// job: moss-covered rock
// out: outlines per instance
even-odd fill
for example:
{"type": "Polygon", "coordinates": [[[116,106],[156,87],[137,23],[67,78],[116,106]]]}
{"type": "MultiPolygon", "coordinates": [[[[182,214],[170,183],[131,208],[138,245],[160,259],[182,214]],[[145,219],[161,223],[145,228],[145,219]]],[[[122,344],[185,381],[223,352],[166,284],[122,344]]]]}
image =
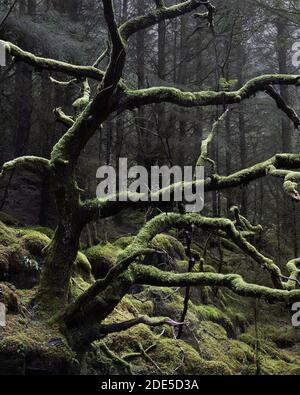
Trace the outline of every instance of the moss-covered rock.
{"type": "Polygon", "coordinates": [[[53,328],[41,323],[38,321],[34,321],[27,317],[21,317],[18,315],[7,315],[7,324],[5,328],[1,328],[0,349],[0,375],[7,375],[44,374],[48,375],[63,374],[69,374],[76,371],[78,368],[74,355],[68,346],[66,341],[59,332],[53,328]]]}
{"type": "Polygon", "coordinates": [[[45,247],[47,247],[50,242],[51,241],[49,237],[42,233],[38,231],[25,228],[18,231],[17,234],[18,237],[21,237],[21,243],[24,248],[32,255],[36,257],[41,256],[43,251],[45,247]]]}
{"type": "MultiPolygon", "coordinates": [[[[148,326],[141,324],[125,332],[111,334],[104,341],[106,347],[101,347],[99,343],[94,344],[97,351],[98,370],[103,373],[109,373],[113,374],[128,373],[128,364],[130,367],[130,372],[134,374],[209,374],[213,375],[220,374],[229,374],[233,373],[225,363],[218,361],[208,361],[202,358],[194,347],[186,342],[174,339],[172,330],[168,327],[160,328],[149,328],[148,326]]],[[[122,301],[115,311],[106,321],[106,323],[117,322],[130,319],[143,314],[151,315],[154,310],[153,303],[139,298],[135,298],[127,296],[122,301]]],[[[94,363],[93,369],[97,369],[94,363]]]]}
{"type": "Polygon", "coordinates": [[[160,234],[156,236],[155,236],[151,243],[152,247],[167,253],[171,258],[184,260],[186,258],[185,251],[183,244],[178,240],[174,237],[167,234],[160,234]]]}
{"type": "Polygon", "coordinates": [[[300,328],[297,328],[291,327],[289,328],[285,328],[274,334],[272,338],[274,342],[278,347],[283,348],[289,348],[295,346],[296,344],[300,344],[300,328]]]}
{"type": "Polygon", "coordinates": [[[184,247],[182,243],[174,237],[167,234],[159,234],[154,237],[149,246],[157,251],[157,252],[147,255],[144,260],[144,264],[150,264],[154,266],[158,267],[162,270],[175,270],[177,261],[183,261],[187,259],[184,247]]]}
{"type": "Polygon", "coordinates": [[[78,252],[76,261],[75,261],[73,269],[73,274],[70,282],[70,286],[69,297],[70,301],[73,301],[89,288],[94,281],[94,277],[92,273],[92,269],[91,265],[86,256],[82,252],[78,252]]]}
{"type": "Polygon", "coordinates": [[[17,294],[15,289],[11,284],[7,283],[0,283],[0,303],[3,303],[6,307],[6,308],[7,313],[18,313],[19,311],[19,302],[17,294]]]}
{"type": "Polygon", "coordinates": [[[54,235],[54,230],[50,228],[46,227],[38,226],[33,226],[35,227],[31,227],[27,228],[45,235],[50,239],[52,239],[54,235]]]}
{"type": "MultiPolygon", "coordinates": [[[[178,341],[174,336],[178,329],[167,326],[150,328],[144,325],[139,325],[127,331],[111,334],[100,342],[95,342],[87,360],[87,373],[102,374],[112,373],[117,374],[211,374],[215,375],[234,374],[256,374],[258,361],[263,374],[299,374],[300,365],[299,348],[299,330],[273,323],[273,317],[278,316],[283,320],[289,321],[291,317],[282,317],[281,312],[277,307],[266,306],[259,323],[259,362],[256,353],[257,341],[253,325],[253,301],[247,302],[228,291],[207,287],[200,289],[193,287],[182,338],[178,341]]],[[[0,373],[68,373],[77,366],[72,353],[66,341],[57,328],[33,320],[30,314],[30,307],[24,305],[34,297],[34,289],[20,291],[4,281],[0,286],[0,301],[6,305],[8,313],[8,325],[0,339],[0,373]]],[[[10,281],[22,276],[27,285],[31,283],[30,276],[33,271],[39,272],[43,264],[44,255],[43,251],[50,241],[49,237],[37,228],[10,227],[0,221],[0,276],[4,272],[10,276],[10,281]]],[[[134,294],[125,296],[104,323],[115,323],[133,319],[141,315],[169,317],[177,321],[181,319],[186,289],[149,287],[141,286],[134,294]]],[[[83,253],[79,252],[73,268],[73,273],[70,285],[69,301],[72,302],[94,282],[93,272],[97,278],[103,278],[114,265],[118,254],[133,241],[133,236],[117,240],[112,244],[98,245],[90,248],[83,253]]],[[[188,264],[183,245],[172,236],[162,234],[153,239],[151,246],[162,253],[157,254],[158,265],[170,258],[169,268],[181,272],[187,272],[188,264]]],[[[193,271],[215,272],[211,256],[200,269],[198,261],[193,271]]],[[[195,253],[202,257],[201,248],[195,244],[195,253]]],[[[155,263],[152,258],[148,264],[155,263]]]]}
{"type": "Polygon", "coordinates": [[[134,240],[134,236],[125,236],[121,237],[114,242],[113,245],[120,249],[124,249],[128,247],[133,241],[134,240]]]}
{"type": "Polygon", "coordinates": [[[39,280],[39,267],[38,263],[25,246],[22,239],[22,235],[16,230],[5,225],[4,223],[0,222],[0,281],[9,281],[21,288],[31,287],[37,284],[39,280]]]}
{"type": "Polygon", "coordinates": [[[77,276],[81,276],[85,281],[89,282],[93,282],[92,268],[90,263],[86,256],[82,253],[78,251],[76,262],[75,260],[74,269],[74,275],[77,276]]]}
{"type": "Polygon", "coordinates": [[[110,269],[115,265],[116,259],[120,251],[120,248],[109,243],[107,244],[94,246],[88,249],[84,252],[87,258],[90,263],[92,268],[92,272],[96,279],[104,278],[110,269]]]}

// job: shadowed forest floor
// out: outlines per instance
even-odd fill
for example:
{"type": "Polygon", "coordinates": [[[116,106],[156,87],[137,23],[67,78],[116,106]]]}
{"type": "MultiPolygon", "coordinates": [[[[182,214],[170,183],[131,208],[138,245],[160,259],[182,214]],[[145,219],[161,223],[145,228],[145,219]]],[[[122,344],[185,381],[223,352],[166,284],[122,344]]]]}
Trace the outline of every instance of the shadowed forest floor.
{"type": "MultiPolygon", "coordinates": [[[[292,327],[289,306],[267,304],[237,297],[227,290],[216,290],[207,287],[193,290],[181,341],[176,339],[174,329],[170,327],[150,328],[142,324],[123,332],[112,334],[93,344],[81,373],[96,374],[244,374],[300,374],[300,330],[292,327]]],[[[33,297],[43,264],[43,248],[49,243],[53,230],[45,228],[23,228],[10,216],[2,214],[0,225],[0,301],[4,302],[8,311],[6,328],[0,329],[0,374],[57,374],[78,372],[78,364],[65,339],[54,325],[39,322],[28,303],[33,297]]],[[[179,322],[184,302],[184,290],[172,288],[140,287],[136,285],[104,323],[110,323],[133,319],[141,315],[169,317],[179,322]]],[[[131,242],[132,237],[123,237],[104,244],[100,244],[87,248],[83,245],[76,262],[70,289],[70,301],[78,296],[97,278],[103,277],[113,265],[117,254],[131,242]]],[[[171,234],[157,235],[152,243],[164,252],[164,259],[159,255],[148,258],[159,267],[183,272],[187,271],[188,264],[184,245],[171,234]]],[[[245,258],[237,252],[224,250],[225,272],[240,262],[241,272],[248,271],[244,264],[245,258]]],[[[204,270],[216,271],[212,258],[208,256],[204,270]]],[[[195,243],[192,248],[196,258],[202,254],[201,247],[195,243]]]]}

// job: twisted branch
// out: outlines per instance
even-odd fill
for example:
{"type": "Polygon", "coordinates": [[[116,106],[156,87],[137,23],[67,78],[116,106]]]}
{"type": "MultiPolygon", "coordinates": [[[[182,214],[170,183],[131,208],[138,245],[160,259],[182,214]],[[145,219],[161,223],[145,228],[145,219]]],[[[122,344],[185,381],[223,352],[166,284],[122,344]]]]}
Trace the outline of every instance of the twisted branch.
{"type": "Polygon", "coordinates": [[[197,273],[177,274],[169,272],[164,272],[156,268],[147,266],[134,264],[131,269],[134,273],[136,283],[139,284],[166,287],[210,286],[211,287],[225,288],[229,289],[239,296],[255,298],[264,298],[269,302],[279,302],[292,303],[300,300],[300,290],[284,290],[274,289],[259,285],[246,283],[241,276],[236,274],[226,274],[228,275],[213,273],[197,273]]]}

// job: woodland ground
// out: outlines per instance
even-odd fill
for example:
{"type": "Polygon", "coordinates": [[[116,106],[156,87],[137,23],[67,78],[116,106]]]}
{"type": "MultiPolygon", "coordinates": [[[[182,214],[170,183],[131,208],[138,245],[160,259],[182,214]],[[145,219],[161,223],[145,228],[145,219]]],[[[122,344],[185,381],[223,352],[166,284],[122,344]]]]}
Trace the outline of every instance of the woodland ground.
{"type": "MultiPolygon", "coordinates": [[[[268,374],[300,374],[300,330],[292,327],[289,307],[283,304],[275,305],[238,298],[228,290],[193,289],[186,321],[188,325],[184,327],[182,339],[176,340],[173,327],[150,328],[142,324],[120,333],[112,334],[100,341],[93,343],[81,373],[94,374],[212,374],[216,375],[233,374],[268,374]]],[[[0,225],[0,300],[6,304],[8,312],[6,328],[0,330],[0,374],[49,374],[78,373],[76,361],[65,340],[54,325],[42,323],[36,320],[33,310],[27,304],[34,294],[43,262],[43,249],[49,241],[53,231],[47,228],[24,228],[9,216],[2,213],[0,225]]],[[[156,316],[168,316],[178,320],[182,314],[184,291],[175,288],[135,287],[130,294],[124,297],[113,313],[106,319],[106,323],[129,320],[141,315],[156,316]]],[[[113,265],[117,253],[128,245],[133,237],[123,237],[87,248],[83,244],[74,269],[70,299],[77,296],[97,278],[102,278],[113,265]]],[[[165,252],[163,260],[160,255],[151,257],[151,261],[161,268],[163,263],[168,270],[186,271],[188,264],[184,246],[173,234],[157,235],[153,243],[165,252]]],[[[225,250],[226,272],[239,265],[242,271],[246,259],[237,251],[225,250]]],[[[204,251],[196,241],[193,245],[194,256],[198,259],[204,251]]],[[[218,270],[213,265],[213,256],[209,255],[204,270],[218,270]]],[[[273,240],[267,240],[267,248],[271,248],[273,240]]],[[[255,273],[244,268],[250,277],[255,273]]]]}

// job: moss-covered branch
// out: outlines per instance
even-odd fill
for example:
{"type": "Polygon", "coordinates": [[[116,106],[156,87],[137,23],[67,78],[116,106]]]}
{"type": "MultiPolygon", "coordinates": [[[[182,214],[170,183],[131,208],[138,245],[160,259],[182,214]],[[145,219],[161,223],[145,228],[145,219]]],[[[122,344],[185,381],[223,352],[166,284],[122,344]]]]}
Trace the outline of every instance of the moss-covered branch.
{"type": "Polygon", "coordinates": [[[25,157],[20,157],[13,160],[5,163],[2,168],[2,172],[0,174],[0,178],[8,171],[16,168],[20,168],[23,167],[28,168],[34,171],[37,171],[37,169],[44,171],[50,172],[50,165],[49,160],[46,159],[41,157],[29,156],[23,156],[25,157]]]}
{"type": "Polygon", "coordinates": [[[55,116],[57,121],[68,127],[69,127],[73,126],[74,122],[73,118],[69,116],[68,116],[63,112],[62,108],[58,107],[60,108],[53,109],[55,110],[53,112],[55,116]]]}
{"type": "Polygon", "coordinates": [[[206,161],[209,161],[208,154],[209,145],[212,143],[219,126],[224,120],[229,110],[226,110],[214,123],[212,129],[207,138],[203,140],[201,146],[201,150],[199,158],[196,164],[198,166],[205,166],[206,161]]]}
{"type": "Polygon", "coordinates": [[[8,53],[19,60],[24,62],[34,67],[38,71],[45,70],[55,72],[59,72],[79,78],[90,78],[98,81],[102,81],[104,75],[103,71],[91,66],[84,66],[71,64],[64,62],[52,59],[35,56],[35,55],[29,52],[25,51],[12,43],[0,40],[0,44],[5,46],[8,53]]]}
{"type": "MultiPolygon", "coordinates": [[[[150,206],[164,208],[169,208],[173,206],[172,197],[176,188],[185,188],[185,184],[175,184],[154,193],[146,199],[141,199],[141,201],[136,201],[136,199],[129,199],[131,197],[129,194],[127,200],[121,199],[119,193],[112,199],[98,199],[88,200],[83,203],[82,207],[86,217],[86,222],[90,222],[96,220],[113,216],[125,209],[132,208],[146,208],[150,206]],[[161,196],[170,190],[170,202],[163,202],[161,196]]],[[[267,160],[254,165],[227,176],[223,176],[214,174],[204,180],[204,186],[205,192],[219,191],[240,186],[247,185],[253,181],[268,176],[272,167],[291,170],[300,168],[300,154],[278,154],[267,160]]],[[[285,175],[290,174],[289,177],[294,177],[299,173],[295,172],[285,171],[285,175]]],[[[286,186],[290,185],[290,180],[289,178],[286,186]]],[[[186,185],[190,187],[191,184],[186,185]]]]}
{"type": "Polygon", "coordinates": [[[237,91],[229,92],[224,91],[220,92],[209,91],[189,92],[170,87],[156,87],[138,90],[127,90],[121,100],[120,105],[122,109],[133,109],[145,105],[167,102],[170,103],[185,107],[194,107],[215,105],[234,104],[240,103],[242,101],[249,98],[259,92],[264,92],[268,86],[277,85],[291,85],[300,86],[300,75],[291,75],[275,74],[273,75],[265,75],[257,77],[249,81],[237,91]]]}
{"type": "Polygon", "coordinates": [[[300,290],[289,290],[275,289],[245,282],[241,276],[236,274],[226,274],[228,275],[213,273],[196,273],[178,274],[162,271],[156,268],[147,266],[134,264],[131,269],[134,273],[135,282],[138,284],[166,287],[208,286],[213,287],[224,287],[229,289],[239,296],[258,298],[264,298],[270,302],[282,302],[291,303],[300,300],[300,290]]]}
{"type": "Polygon", "coordinates": [[[234,214],[235,218],[235,226],[239,229],[240,229],[244,232],[249,232],[254,235],[262,234],[263,229],[261,225],[254,225],[246,218],[240,214],[240,209],[236,206],[234,206],[229,210],[234,214]]]}
{"type": "Polygon", "coordinates": [[[298,185],[300,181],[300,172],[286,170],[278,169],[274,166],[270,166],[269,169],[269,174],[276,177],[283,178],[284,180],[283,186],[286,193],[289,196],[295,201],[298,202],[300,201],[300,195],[298,189],[298,185]]]}
{"type": "Polygon", "coordinates": [[[270,167],[274,166],[275,168],[280,169],[298,169],[300,166],[300,154],[278,154],[267,160],[241,170],[228,176],[215,175],[205,180],[205,191],[207,192],[217,190],[224,190],[229,188],[233,188],[239,186],[247,185],[251,182],[258,179],[265,177],[269,175],[270,167]]]}
{"type": "Polygon", "coordinates": [[[82,112],[86,107],[90,101],[91,90],[90,87],[88,80],[88,79],[83,80],[82,96],[74,101],[72,105],[73,107],[77,112],[78,113],[82,112]]]}
{"type": "Polygon", "coordinates": [[[290,275],[287,279],[288,281],[284,284],[284,288],[288,290],[294,290],[297,285],[300,286],[300,258],[299,258],[291,260],[287,264],[287,268],[290,274],[290,275]]]}
{"type": "MultiPolygon", "coordinates": [[[[158,2],[158,8],[146,15],[134,17],[123,24],[120,28],[120,33],[124,40],[128,40],[130,36],[139,31],[150,27],[162,21],[176,18],[188,13],[194,11],[203,5],[207,7],[210,5],[211,6],[209,2],[205,2],[197,0],[189,0],[178,3],[179,4],[168,7],[165,6],[164,2],[158,2]]],[[[210,8],[207,13],[207,19],[211,14],[210,8]]]]}
{"type": "MultiPolygon", "coordinates": [[[[282,276],[281,272],[274,262],[257,251],[255,247],[248,242],[235,226],[233,222],[225,218],[210,218],[204,217],[198,214],[189,214],[185,215],[170,213],[168,214],[162,214],[154,218],[145,225],[134,239],[134,240],[124,251],[120,253],[117,259],[117,263],[105,278],[97,281],[85,292],[78,298],[72,306],[68,307],[64,316],[65,321],[69,326],[71,322],[78,321],[78,316],[82,317],[82,312],[89,310],[89,316],[95,316],[103,312],[96,301],[96,298],[109,288],[117,278],[125,273],[138,256],[146,254],[149,249],[149,243],[156,235],[165,231],[171,228],[188,229],[192,226],[212,232],[222,230],[231,240],[235,244],[245,253],[252,258],[264,268],[269,271],[275,286],[282,289],[283,287],[281,280],[282,276]]],[[[134,281],[131,276],[129,271],[128,275],[131,283],[134,281]]],[[[100,304],[103,304],[103,298],[100,298],[100,304]]]]}

